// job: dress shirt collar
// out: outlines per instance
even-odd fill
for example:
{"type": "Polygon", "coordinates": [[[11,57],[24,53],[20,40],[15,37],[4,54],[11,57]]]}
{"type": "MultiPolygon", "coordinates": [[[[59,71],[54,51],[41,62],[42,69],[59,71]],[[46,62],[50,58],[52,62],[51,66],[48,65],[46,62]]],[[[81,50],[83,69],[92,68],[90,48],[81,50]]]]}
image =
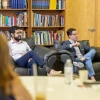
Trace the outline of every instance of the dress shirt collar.
{"type": "Polygon", "coordinates": [[[18,41],[20,42],[15,42],[11,37],[11,43],[13,44],[14,43],[18,43],[18,44],[22,43],[22,40],[18,41]]]}
{"type": "Polygon", "coordinates": [[[72,44],[75,43],[73,40],[69,39],[69,40],[72,44]]]}

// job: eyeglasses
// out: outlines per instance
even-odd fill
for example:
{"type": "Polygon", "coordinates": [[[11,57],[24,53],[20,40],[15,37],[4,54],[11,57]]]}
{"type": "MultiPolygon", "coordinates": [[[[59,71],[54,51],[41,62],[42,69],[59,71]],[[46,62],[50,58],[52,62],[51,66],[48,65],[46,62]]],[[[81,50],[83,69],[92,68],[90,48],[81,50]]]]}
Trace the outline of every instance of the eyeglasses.
{"type": "Polygon", "coordinates": [[[16,32],[16,34],[22,34],[22,32],[16,32]]]}
{"type": "Polygon", "coordinates": [[[79,34],[71,34],[75,36],[79,34]]]}

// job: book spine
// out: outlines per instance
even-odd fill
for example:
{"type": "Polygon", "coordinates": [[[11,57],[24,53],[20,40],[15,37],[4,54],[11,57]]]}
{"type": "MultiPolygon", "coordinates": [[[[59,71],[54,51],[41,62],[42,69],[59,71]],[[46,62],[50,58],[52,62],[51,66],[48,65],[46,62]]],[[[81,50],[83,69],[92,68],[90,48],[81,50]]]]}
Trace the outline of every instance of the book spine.
{"type": "Polygon", "coordinates": [[[1,2],[2,4],[1,0],[0,1],[0,10],[2,7],[2,5],[1,2]]]}

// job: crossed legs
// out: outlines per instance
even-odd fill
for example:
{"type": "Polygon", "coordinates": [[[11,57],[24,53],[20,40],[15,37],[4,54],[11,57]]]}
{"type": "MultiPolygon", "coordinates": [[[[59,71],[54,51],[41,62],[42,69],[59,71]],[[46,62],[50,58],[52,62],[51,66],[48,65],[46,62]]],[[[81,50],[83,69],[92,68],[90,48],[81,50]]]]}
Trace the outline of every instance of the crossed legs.
{"type": "Polygon", "coordinates": [[[88,53],[83,56],[80,60],[82,60],[86,66],[87,71],[88,69],[89,76],[91,79],[92,80],[96,81],[95,80],[94,76],[95,74],[92,64],[92,60],[96,52],[94,49],[91,49],[88,53]]]}

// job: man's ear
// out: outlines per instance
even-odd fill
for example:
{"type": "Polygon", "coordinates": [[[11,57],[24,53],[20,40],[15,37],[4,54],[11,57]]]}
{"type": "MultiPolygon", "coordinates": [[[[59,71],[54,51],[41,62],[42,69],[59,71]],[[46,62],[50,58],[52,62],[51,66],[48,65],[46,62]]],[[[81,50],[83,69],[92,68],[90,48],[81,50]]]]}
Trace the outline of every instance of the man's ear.
{"type": "Polygon", "coordinates": [[[67,36],[70,38],[71,36],[72,35],[67,36]]]}

